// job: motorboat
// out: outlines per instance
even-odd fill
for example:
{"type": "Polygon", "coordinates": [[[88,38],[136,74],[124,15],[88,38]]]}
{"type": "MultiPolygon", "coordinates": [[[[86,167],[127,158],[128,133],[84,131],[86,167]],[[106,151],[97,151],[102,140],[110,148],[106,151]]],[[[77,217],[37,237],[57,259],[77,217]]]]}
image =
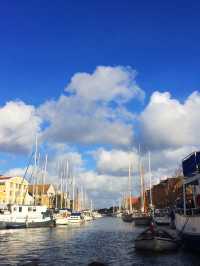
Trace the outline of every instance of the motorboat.
{"type": "Polygon", "coordinates": [[[71,214],[68,218],[69,225],[70,224],[79,224],[84,223],[85,220],[84,219],[83,215],[79,212],[75,212],[71,214]]]}
{"type": "Polygon", "coordinates": [[[82,215],[85,221],[92,221],[93,220],[93,216],[91,211],[84,211],[83,210],[82,215]]]}
{"type": "Polygon", "coordinates": [[[65,209],[61,209],[56,215],[56,225],[67,225],[69,224],[68,219],[71,213],[70,211],[69,213],[69,211],[65,209]]]}
{"type": "Polygon", "coordinates": [[[168,233],[167,231],[159,229],[153,229],[153,231],[151,227],[141,233],[135,240],[135,248],[138,250],[150,251],[155,252],[160,252],[173,251],[179,248],[179,241],[168,233]]]}
{"type": "Polygon", "coordinates": [[[117,212],[116,215],[117,218],[122,218],[122,212],[117,212]]]}
{"type": "Polygon", "coordinates": [[[102,214],[97,211],[93,211],[93,213],[92,214],[94,219],[102,218],[102,214]]]}
{"type": "Polygon", "coordinates": [[[9,205],[7,210],[3,211],[0,212],[0,228],[2,229],[6,229],[28,228],[39,227],[50,227],[55,226],[55,220],[52,213],[48,210],[46,206],[42,206],[36,205],[37,206],[23,205],[9,205]]]}

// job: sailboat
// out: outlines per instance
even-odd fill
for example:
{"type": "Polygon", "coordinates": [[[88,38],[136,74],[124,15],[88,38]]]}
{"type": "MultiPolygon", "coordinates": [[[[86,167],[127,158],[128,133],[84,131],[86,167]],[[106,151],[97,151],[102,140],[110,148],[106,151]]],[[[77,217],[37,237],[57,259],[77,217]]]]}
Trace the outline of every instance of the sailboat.
{"type": "Polygon", "coordinates": [[[132,204],[131,187],[131,169],[130,160],[129,162],[128,179],[128,190],[129,192],[127,198],[125,198],[126,203],[127,207],[126,211],[122,214],[122,220],[125,222],[133,222],[133,215],[132,204]],[[128,207],[129,205],[129,209],[128,211],[128,207]]]}
{"type": "Polygon", "coordinates": [[[58,168],[58,173],[60,181],[60,191],[58,195],[56,195],[56,197],[57,199],[59,195],[59,205],[58,212],[56,215],[56,225],[68,225],[69,223],[68,219],[71,214],[71,213],[68,208],[67,210],[68,205],[68,201],[67,203],[68,197],[68,186],[69,168],[69,162],[67,159],[66,161],[60,162],[58,168]]]}
{"type": "Polygon", "coordinates": [[[150,225],[152,218],[147,211],[146,204],[145,190],[144,183],[144,173],[143,168],[142,161],[140,158],[139,164],[140,182],[141,189],[141,193],[140,197],[141,205],[140,212],[135,213],[135,215],[133,215],[133,219],[136,226],[146,226],[150,225]]]}

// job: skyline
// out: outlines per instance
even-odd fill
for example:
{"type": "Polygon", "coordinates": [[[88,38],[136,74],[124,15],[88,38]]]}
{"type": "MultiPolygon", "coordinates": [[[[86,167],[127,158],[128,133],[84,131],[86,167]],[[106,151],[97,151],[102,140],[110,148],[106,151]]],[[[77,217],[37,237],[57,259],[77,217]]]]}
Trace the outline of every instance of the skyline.
{"type": "MultiPolygon", "coordinates": [[[[49,153],[49,180],[55,180],[55,162],[62,158],[70,158],[76,166],[80,182],[84,182],[90,195],[99,206],[112,205],[113,198],[117,200],[127,184],[129,158],[137,165],[138,157],[138,144],[142,146],[142,154],[147,158],[147,152],[151,150],[152,170],[155,182],[162,176],[172,175],[187,154],[199,148],[198,117],[200,103],[199,82],[199,50],[200,38],[198,28],[200,20],[198,15],[200,4],[194,1],[192,6],[183,1],[161,4],[156,0],[152,5],[146,1],[139,2],[125,1],[94,2],[90,1],[76,3],[61,1],[56,5],[51,1],[35,1],[30,3],[9,1],[2,3],[0,14],[1,41],[0,86],[1,95],[0,104],[0,149],[1,173],[9,174],[22,173],[37,134],[44,152],[49,153]]],[[[135,165],[134,178],[138,178],[135,165]]],[[[135,195],[138,189],[134,189],[135,195]]]]}

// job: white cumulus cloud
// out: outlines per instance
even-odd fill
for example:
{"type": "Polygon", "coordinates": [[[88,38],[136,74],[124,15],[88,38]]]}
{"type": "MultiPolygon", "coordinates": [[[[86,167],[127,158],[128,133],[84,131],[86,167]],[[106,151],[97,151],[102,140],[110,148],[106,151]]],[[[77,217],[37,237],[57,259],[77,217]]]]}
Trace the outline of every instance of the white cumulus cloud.
{"type": "Polygon", "coordinates": [[[98,66],[92,74],[86,73],[75,73],[70,82],[66,87],[67,95],[61,95],[58,100],[48,101],[40,106],[38,112],[41,117],[46,123],[46,127],[43,133],[43,138],[54,142],[64,142],[88,145],[99,144],[108,144],[122,146],[127,146],[131,144],[134,136],[133,131],[133,126],[134,114],[126,109],[125,103],[135,98],[144,98],[144,91],[136,84],[135,78],[136,72],[129,67],[121,67],[123,66],[112,67],[98,66]]]}
{"type": "Polygon", "coordinates": [[[133,172],[137,172],[138,168],[138,155],[136,150],[132,151],[118,150],[114,149],[110,150],[107,150],[103,148],[99,149],[93,153],[95,160],[96,158],[96,163],[97,171],[100,173],[118,175],[128,175],[129,163],[133,172]]]}
{"type": "Polygon", "coordinates": [[[36,113],[35,106],[28,105],[21,101],[9,101],[4,106],[0,107],[0,147],[1,151],[17,153],[18,152],[24,152],[30,150],[34,141],[36,135],[40,130],[41,119],[36,113]]]}
{"type": "Polygon", "coordinates": [[[173,147],[175,148],[180,147],[187,145],[198,145],[200,137],[199,124],[200,96],[198,92],[193,93],[182,103],[176,99],[172,98],[169,92],[161,93],[157,91],[153,93],[149,103],[142,113],[140,117],[142,140],[145,143],[150,147],[158,149],[173,147]]]}
{"type": "Polygon", "coordinates": [[[144,97],[144,93],[141,89],[136,83],[135,79],[136,75],[136,71],[129,67],[115,66],[117,67],[103,66],[98,66],[92,74],[86,73],[77,73],[72,77],[71,81],[66,88],[66,91],[74,93],[78,96],[88,101],[103,101],[108,102],[113,100],[121,102],[125,102],[129,100],[134,97],[138,97],[142,98],[144,97]]]}

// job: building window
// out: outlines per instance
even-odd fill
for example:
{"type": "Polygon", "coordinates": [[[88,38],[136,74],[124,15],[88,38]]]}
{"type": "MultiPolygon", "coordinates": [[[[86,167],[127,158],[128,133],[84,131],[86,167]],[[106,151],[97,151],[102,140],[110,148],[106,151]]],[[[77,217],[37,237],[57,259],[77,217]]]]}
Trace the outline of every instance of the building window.
{"type": "Polygon", "coordinates": [[[28,207],[28,212],[31,212],[32,211],[32,207],[28,207]]]}
{"type": "Polygon", "coordinates": [[[19,212],[22,212],[22,207],[20,206],[19,208],[19,212]]]}

